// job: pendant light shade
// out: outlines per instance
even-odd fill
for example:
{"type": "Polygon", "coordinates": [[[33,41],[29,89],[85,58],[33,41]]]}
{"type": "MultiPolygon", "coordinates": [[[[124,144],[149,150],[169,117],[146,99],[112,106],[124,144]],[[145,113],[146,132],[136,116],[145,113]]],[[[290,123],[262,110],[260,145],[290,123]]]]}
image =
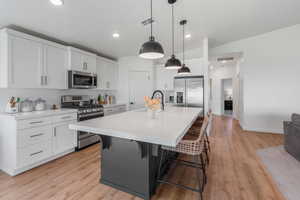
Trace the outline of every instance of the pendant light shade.
{"type": "Polygon", "coordinates": [[[174,2],[175,4],[176,0],[168,0],[168,3],[172,5],[172,55],[170,59],[168,59],[167,63],[166,61],[165,68],[168,69],[176,69],[176,70],[180,68],[181,68],[181,63],[179,59],[178,60],[174,54],[174,2]]]}
{"type": "Polygon", "coordinates": [[[181,68],[181,64],[180,60],[175,57],[175,55],[172,55],[170,59],[166,62],[165,67],[167,69],[177,69],[181,68]]]}
{"type": "Polygon", "coordinates": [[[182,67],[178,70],[178,74],[184,75],[189,74],[191,73],[190,69],[185,65],[185,25],[187,22],[187,20],[182,20],[181,22],[180,20],[180,25],[184,26],[183,27],[183,62],[182,67]]]}
{"type": "Polygon", "coordinates": [[[150,36],[149,41],[145,42],[142,46],[139,52],[139,56],[145,59],[156,59],[163,58],[164,56],[164,51],[160,43],[155,41],[155,38],[152,36],[150,36]]]}
{"type": "Polygon", "coordinates": [[[145,42],[142,46],[139,52],[139,56],[142,58],[147,59],[156,59],[163,58],[164,56],[164,51],[162,46],[159,42],[155,41],[155,39],[153,35],[153,30],[152,23],[153,25],[152,7],[152,0],[151,1],[151,16],[150,20],[151,28],[151,36],[149,37],[149,41],[145,42]]]}
{"type": "Polygon", "coordinates": [[[191,72],[189,68],[184,64],[182,66],[178,71],[179,74],[190,74],[191,72]]]}

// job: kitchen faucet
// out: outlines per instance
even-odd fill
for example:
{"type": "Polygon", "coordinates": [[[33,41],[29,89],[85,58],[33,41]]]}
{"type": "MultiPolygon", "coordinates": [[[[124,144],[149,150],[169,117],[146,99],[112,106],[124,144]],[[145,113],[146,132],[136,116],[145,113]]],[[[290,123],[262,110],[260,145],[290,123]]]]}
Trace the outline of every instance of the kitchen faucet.
{"type": "Polygon", "coordinates": [[[154,98],[156,94],[156,93],[160,93],[161,95],[162,101],[161,99],[162,109],[163,111],[165,107],[164,102],[164,93],[160,90],[156,90],[153,92],[152,99],[154,99],[154,98]]]}

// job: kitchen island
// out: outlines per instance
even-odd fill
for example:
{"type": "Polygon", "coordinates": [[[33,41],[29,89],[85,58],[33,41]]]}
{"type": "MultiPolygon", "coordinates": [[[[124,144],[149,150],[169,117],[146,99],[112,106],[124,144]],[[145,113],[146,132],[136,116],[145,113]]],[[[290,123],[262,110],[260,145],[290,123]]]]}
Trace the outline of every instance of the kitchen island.
{"type": "Polygon", "coordinates": [[[100,135],[102,140],[101,163],[101,175],[100,182],[115,188],[140,197],[147,200],[154,196],[157,185],[155,181],[158,169],[158,157],[160,153],[160,146],[162,145],[175,147],[192,125],[199,115],[203,112],[202,108],[170,107],[166,107],[166,110],[158,113],[154,119],[148,111],[144,109],[126,112],[119,114],[72,124],[68,127],[75,130],[93,133],[100,135]]]}

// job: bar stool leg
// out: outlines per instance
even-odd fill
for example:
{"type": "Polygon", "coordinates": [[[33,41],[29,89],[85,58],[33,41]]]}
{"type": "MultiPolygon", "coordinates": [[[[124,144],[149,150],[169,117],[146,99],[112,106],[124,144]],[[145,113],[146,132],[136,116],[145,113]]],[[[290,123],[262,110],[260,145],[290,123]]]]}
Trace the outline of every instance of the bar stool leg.
{"type": "Polygon", "coordinates": [[[205,135],[205,144],[206,142],[208,147],[209,153],[211,151],[209,138],[206,132],[205,135]]]}
{"type": "Polygon", "coordinates": [[[207,164],[209,165],[210,161],[208,151],[207,143],[205,141],[204,144],[204,149],[205,151],[207,164]]]}
{"type": "Polygon", "coordinates": [[[200,159],[202,164],[203,178],[203,189],[204,191],[204,186],[207,182],[206,169],[206,167],[202,154],[200,154],[200,159]]]}
{"type": "MultiPolygon", "coordinates": [[[[195,168],[197,176],[199,191],[199,199],[202,200],[203,198],[203,194],[202,194],[203,192],[203,188],[204,190],[203,182],[201,185],[201,174],[200,170],[202,169],[199,168],[195,168]]],[[[193,159],[195,163],[199,163],[198,159],[197,161],[197,156],[193,156],[193,159]]]]}

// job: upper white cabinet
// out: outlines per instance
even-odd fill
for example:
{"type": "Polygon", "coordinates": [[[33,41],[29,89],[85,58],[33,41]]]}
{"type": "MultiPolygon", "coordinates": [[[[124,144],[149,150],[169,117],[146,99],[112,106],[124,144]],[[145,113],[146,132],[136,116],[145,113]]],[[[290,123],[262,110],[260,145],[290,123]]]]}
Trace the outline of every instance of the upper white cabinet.
{"type": "Polygon", "coordinates": [[[165,67],[163,66],[157,66],[156,69],[156,89],[163,90],[174,90],[174,78],[177,74],[177,70],[173,70],[165,69],[165,67]]]}
{"type": "Polygon", "coordinates": [[[69,58],[68,69],[71,70],[80,71],[85,72],[96,73],[96,62],[97,56],[94,54],[77,49],[72,47],[68,47],[68,54],[69,58]]]}
{"type": "Polygon", "coordinates": [[[44,63],[43,74],[44,78],[43,87],[47,88],[56,89],[66,89],[67,87],[67,83],[66,79],[67,75],[67,71],[65,66],[67,66],[67,60],[68,56],[66,47],[61,47],[49,45],[44,45],[44,63]]]}
{"type": "Polygon", "coordinates": [[[1,87],[24,88],[36,88],[40,86],[42,80],[41,76],[42,70],[42,46],[40,43],[30,40],[18,37],[11,35],[2,35],[2,39],[1,44],[3,48],[1,48],[1,87]]]}
{"type": "Polygon", "coordinates": [[[0,86],[6,88],[43,88],[66,89],[66,84],[67,48],[61,45],[34,37],[33,36],[8,29],[1,30],[1,34],[0,73],[0,86]]]}
{"type": "Polygon", "coordinates": [[[117,62],[103,58],[99,57],[97,57],[97,69],[98,85],[98,89],[109,90],[117,90],[118,84],[118,66],[117,62]]]}

